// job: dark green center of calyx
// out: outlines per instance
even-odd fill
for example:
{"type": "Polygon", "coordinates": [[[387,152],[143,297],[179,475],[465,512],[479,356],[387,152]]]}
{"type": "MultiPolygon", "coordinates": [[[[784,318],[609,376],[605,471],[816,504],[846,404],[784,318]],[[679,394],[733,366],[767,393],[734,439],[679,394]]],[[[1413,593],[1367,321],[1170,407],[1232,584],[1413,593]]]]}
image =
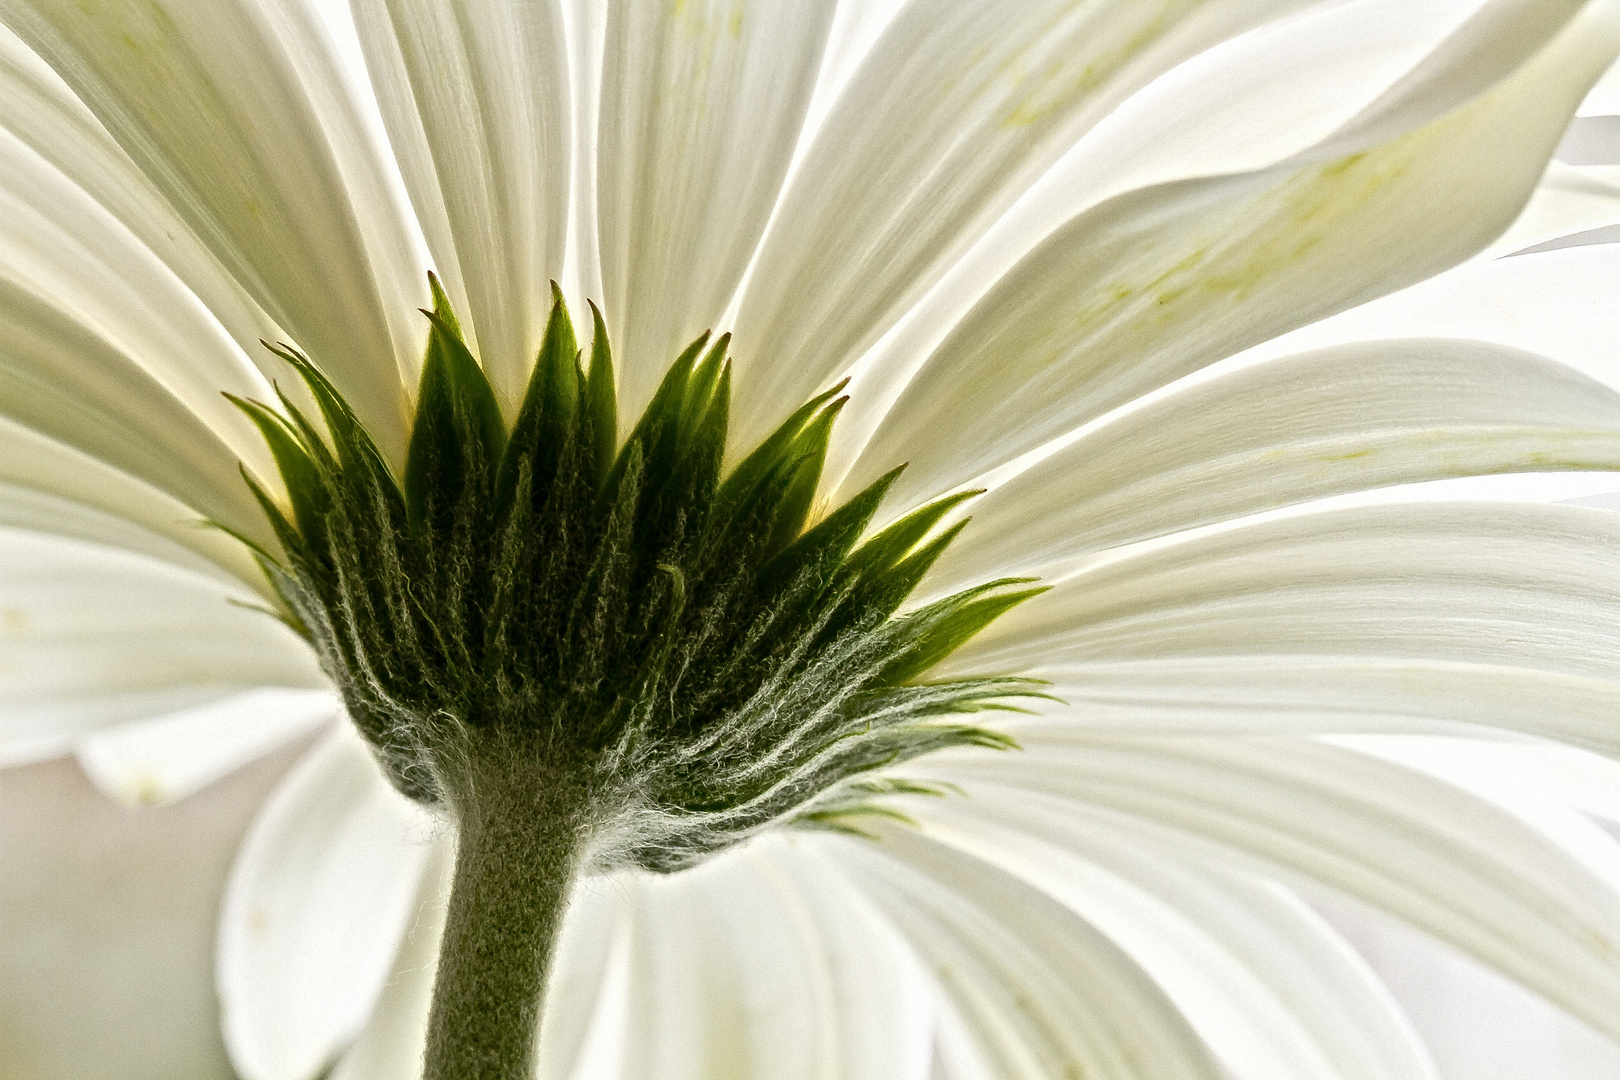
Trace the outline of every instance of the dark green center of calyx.
{"type": "Polygon", "coordinates": [[[832,389],[807,403],[725,475],[722,466],[730,400],[727,337],[701,337],[674,361],[647,410],[620,444],[612,360],[600,313],[587,366],[559,292],[532,377],[510,428],[436,281],[435,307],[402,484],[331,384],[295,350],[276,350],[302,377],[320,410],[324,433],[283,395],[280,409],[238,400],[270,444],[290,501],[287,510],[254,484],[285,555],[260,554],[267,572],[343,694],[350,714],[401,792],[467,820],[486,797],[523,804],[528,786],[571,792],[566,813],[587,866],[678,870],[773,823],[843,827],[877,795],[905,787],[876,779],[873,770],[949,745],[1009,746],[1006,738],[956,718],[1035,690],[1014,677],[923,681],[926,671],[1002,612],[1035,592],[1024,579],[999,580],[898,615],[902,603],[960,527],[937,528],[963,495],[937,499],[860,542],[897,470],[811,524],[813,503],[832,426],[843,402],[832,389]]]}

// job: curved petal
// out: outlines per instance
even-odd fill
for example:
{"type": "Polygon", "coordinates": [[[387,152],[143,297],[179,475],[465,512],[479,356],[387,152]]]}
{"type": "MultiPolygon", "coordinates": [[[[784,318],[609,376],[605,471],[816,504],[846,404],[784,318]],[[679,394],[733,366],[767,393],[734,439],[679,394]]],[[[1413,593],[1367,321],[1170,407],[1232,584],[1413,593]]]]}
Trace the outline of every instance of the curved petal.
{"type": "Polygon", "coordinates": [[[1050,799],[979,788],[968,800],[910,801],[907,806],[931,836],[958,847],[1029,882],[1080,914],[1141,963],[1230,1070],[1246,1080],[1289,1080],[1355,1078],[1438,1080],[1421,1043],[1367,963],[1315,913],[1285,888],[1215,863],[1190,863],[1122,820],[1081,812],[1050,799]]]}
{"type": "Polygon", "coordinates": [[[774,836],[749,846],[745,852],[777,886],[803,934],[807,950],[824,966],[822,991],[830,998],[831,1051],[823,1061],[826,1080],[925,1080],[929,1075],[929,1041],[934,1024],[933,993],[928,974],[881,914],[843,876],[827,874],[820,838],[774,836]]]}
{"type": "Polygon", "coordinates": [[[1531,351],[1577,368],[1613,388],[1620,388],[1620,367],[1613,345],[1620,326],[1612,300],[1620,286],[1620,244],[1607,243],[1518,255],[1460,266],[1435,278],[1263,343],[1233,358],[1233,363],[1245,363],[1372,338],[1403,337],[1452,337],[1472,339],[1531,351]]]}
{"type": "Polygon", "coordinates": [[[394,958],[392,968],[362,1031],[330,1071],[329,1080],[397,1080],[421,1073],[438,951],[445,919],[453,869],[450,845],[434,845],[422,874],[413,905],[413,916],[394,958]]]}
{"type": "Polygon", "coordinates": [[[1538,1080],[1550,1073],[1564,1080],[1604,1080],[1620,1074],[1620,1045],[1584,1024],[1550,1002],[1434,938],[1362,904],[1337,902],[1315,895],[1312,900],[1371,963],[1399,1001],[1446,1077],[1475,1076],[1485,1080],[1538,1080]]]}
{"type": "MultiPolygon", "coordinates": [[[[829,456],[829,480],[841,478],[907,381],[983,294],[1063,224],[1114,195],[1169,181],[1246,172],[1270,167],[1315,147],[1372,103],[1395,82],[1444,50],[1446,41],[1483,14],[1477,9],[1530,4],[1573,11],[1567,0],[1549,6],[1536,0],[1468,0],[1462,3],[1397,0],[1350,0],[1316,5],[1223,42],[1162,74],[1094,126],[1027,191],[851,371],[850,403],[843,413],[829,456]]],[[[1536,40],[1535,34],[1519,33],[1518,40],[1536,40]]]]}
{"type": "Polygon", "coordinates": [[[286,336],[230,276],[107,131],[55,72],[8,30],[0,29],[0,127],[93,200],[134,236],[203,303],[250,360],[268,362],[273,358],[258,346],[261,339],[276,340],[286,336]]]}
{"type": "MultiPolygon", "coordinates": [[[[1330,155],[1369,148],[1406,133],[1444,111],[1457,108],[1484,94],[1522,67],[1544,62],[1549,41],[1557,52],[1557,39],[1596,33],[1596,50],[1608,50],[1611,55],[1580,76],[1582,98],[1613,61],[1616,8],[1605,0],[1488,0],[1426,59],[1364,109],[1321,148],[1330,155]]],[[[1580,103],[1574,103],[1560,129],[1580,103]]]]}
{"type": "Polygon", "coordinates": [[[256,687],[326,688],[327,682],[307,645],[270,614],[248,608],[256,597],[189,571],[125,551],[17,530],[0,529],[0,753],[11,762],[66,752],[80,735],[114,723],[144,719],[216,702],[238,691],[256,687]]]}
{"type": "Polygon", "coordinates": [[[831,977],[790,891],[785,891],[755,862],[738,853],[679,875],[638,878],[636,930],[632,948],[630,1028],[623,1065],[625,1076],[699,1080],[712,1076],[817,1078],[838,1076],[835,994],[831,977]]]}
{"type": "Polygon", "coordinates": [[[1620,823],[1620,762],[1576,747],[1547,744],[1531,740],[1407,734],[1360,734],[1331,736],[1327,741],[1429,774],[1502,803],[1542,803],[1561,808],[1572,808],[1606,822],[1620,823]]]}
{"type": "Polygon", "coordinates": [[[816,134],[843,93],[852,77],[886,29],[910,0],[864,0],[857,3],[844,1],[838,4],[830,30],[824,58],[795,157],[800,159],[813,144],[816,134]]]}
{"type": "Polygon", "coordinates": [[[1170,71],[1133,96],[1076,145],[1014,210],[1013,231],[1029,231],[1044,216],[1050,225],[1100,200],[1134,189],[1174,180],[1255,171],[1302,156],[1320,158],[1370,146],[1425,124],[1508,76],[1557,34],[1585,4],[1587,0],[1465,0],[1461,3],[1400,0],[1350,0],[1314,6],[1220,45],[1170,71]],[[1372,134],[1368,125],[1382,126],[1387,134],[1372,134]]]}
{"type": "Polygon", "coordinates": [[[1358,343],[1260,364],[1183,389],[1085,434],[970,504],[975,523],[953,542],[932,572],[933,588],[947,591],[1008,574],[1041,574],[1067,559],[1212,523],[1350,491],[1457,476],[1519,471],[1620,467],[1620,396],[1575,371],[1516,350],[1463,341],[1395,340],[1358,343]]]}
{"type": "Polygon", "coordinates": [[[1078,729],[1146,734],[1314,734],[1372,732],[1405,733],[1473,733],[1492,728],[1578,745],[1620,758],[1620,733],[1612,719],[1620,709],[1620,681],[1574,676],[1529,668],[1465,662],[1323,654],[1253,654],[1048,664],[1035,669],[1063,704],[1044,705],[1040,717],[1003,723],[1015,735],[1078,729]]]}
{"type": "Polygon", "coordinates": [[[933,971],[995,1075],[1080,1075],[1106,1080],[1147,1080],[1160,1077],[1215,1078],[1224,1074],[1182,1016],[1141,968],[1089,923],[1047,895],[990,864],[902,827],[879,823],[874,830],[880,845],[845,844],[835,859],[879,905],[933,971]]]}
{"type": "Polygon", "coordinates": [[[1079,573],[1009,613],[945,662],[946,670],[1027,669],[1075,661],[1289,654],[1337,655],[1497,664],[1605,680],[1620,678],[1620,587],[1611,571],[1620,543],[1620,518],[1607,511],[1581,507],[1527,504],[1414,503],[1297,515],[1156,547],[1079,573]]]}
{"type": "Polygon", "coordinates": [[[1481,253],[1481,259],[1510,254],[1620,223],[1620,170],[1613,167],[1578,167],[1554,160],[1520,216],[1508,230],[1481,253]]]}
{"type": "Polygon", "coordinates": [[[425,293],[425,282],[404,283],[416,271],[402,216],[397,213],[371,144],[343,87],[331,47],[302,0],[266,5],[230,0],[201,5],[169,1],[88,8],[65,0],[9,0],[0,6],[0,17],[56,70],[252,298],[324,367],[390,453],[403,453],[406,401],[395,356],[412,357],[426,334],[408,303],[413,293],[425,293]]]}
{"type": "Polygon", "coordinates": [[[1584,100],[1576,113],[1579,117],[1620,115],[1620,64],[1611,67],[1597,82],[1584,100]]]}
{"type": "MultiPolygon", "coordinates": [[[[719,321],[746,267],[776,198],[796,144],[818,72],[835,5],[831,0],[806,0],[786,5],[748,0],[693,0],[677,5],[650,5],[629,0],[608,7],[597,138],[596,211],[605,316],[614,342],[622,416],[638,417],[670,361],[687,342],[719,321]]],[[[774,348],[773,339],[756,338],[748,349],[774,348]]]]}
{"type": "Polygon", "coordinates": [[[30,149],[0,134],[0,323],[5,328],[0,356],[0,412],[53,438],[75,446],[165,490],[209,516],[251,534],[264,533],[261,515],[236,470],[239,458],[263,475],[273,474],[261,439],[221,392],[271,399],[271,387],[187,287],[119,222],[30,149]]]}
{"type": "Polygon", "coordinates": [[[1421,279],[1474,253],[1509,224],[1535,185],[1568,114],[1620,44],[1620,22],[1606,10],[1589,9],[1517,73],[1474,102],[1372,150],[1353,149],[1329,160],[1305,159],[1249,174],[1168,184],[1123,195],[1078,216],[1023,260],[961,322],[906,387],[857,463],[849,482],[860,486],[905,459],[913,463],[890,494],[900,506],[974,478],[1130,399],[1273,335],[1421,279]]]}
{"type": "Polygon", "coordinates": [[[761,440],[786,414],[830,381],[888,329],[1066,149],[1130,93],[1190,55],[1300,5],[1290,0],[1253,0],[1204,6],[1180,0],[1148,5],[1125,0],[1001,0],[968,4],[945,0],[915,0],[899,12],[854,71],[786,189],[740,303],[735,325],[739,352],[734,446],[746,448],[761,440]]]}
{"type": "Polygon", "coordinates": [[[286,778],[263,808],[240,849],[222,900],[216,961],[223,1027],[234,1065],[246,1080],[304,1080],[317,1074],[362,1027],[384,985],[395,954],[416,909],[415,898],[438,823],[392,790],[351,724],[337,726],[286,778]]]}
{"type": "Polygon", "coordinates": [[[247,545],[211,526],[190,507],[105,463],[12,422],[0,418],[0,525],[66,536],[129,550],[242,585],[275,603],[273,591],[247,545]]]}
{"type": "Polygon", "coordinates": [[[237,452],[215,430],[175,399],[159,381],[136,364],[119,346],[44,299],[0,279],[0,408],[10,419],[116,467],[165,492],[205,516],[249,536],[268,536],[266,525],[239,473],[237,452]]]}
{"type": "Polygon", "coordinates": [[[551,301],[548,280],[561,277],[569,211],[569,68],[559,4],[498,0],[469,4],[427,0],[360,0],[354,6],[355,21],[393,148],[441,279],[509,417],[516,412],[540,342],[551,301]]]}
{"type": "Polygon", "coordinates": [[[163,805],[192,794],[281,745],[312,732],[342,715],[340,702],[330,690],[266,689],[242,692],[216,702],[89,734],[78,740],[74,754],[85,773],[105,795],[129,807],[163,805]]]}
{"type": "Polygon", "coordinates": [[[1620,848],[1611,837],[1601,849],[1591,831],[1576,836],[1571,816],[1531,820],[1426,775],[1352,751],[1310,740],[1074,736],[1024,740],[1025,754],[961,759],[930,774],[961,784],[985,782],[1056,795],[1164,827],[1168,844],[1177,836],[1214,843],[1234,858],[1346,891],[1466,950],[1612,1035],[1620,1033],[1620,951],[1620,891],[1614,888],[1620,848]]]}

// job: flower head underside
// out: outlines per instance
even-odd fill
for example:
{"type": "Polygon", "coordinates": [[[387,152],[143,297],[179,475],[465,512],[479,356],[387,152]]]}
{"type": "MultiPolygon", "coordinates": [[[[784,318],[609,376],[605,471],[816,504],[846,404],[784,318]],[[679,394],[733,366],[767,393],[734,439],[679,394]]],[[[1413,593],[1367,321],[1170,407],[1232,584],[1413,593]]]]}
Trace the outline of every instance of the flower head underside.
{"type": "Polygon", "coordinates": [[[289,497],[290,513],[249,477],[286,553],[260,559],[396,787],[414,800],[463,812],[487,770],[532,768],[536,785],[566,773],[586,788],[592,863],[672,872],[776,822],[846,828],[896,782],[867,778],[874,769],[952,745],[1010,746],[1006,737],[956,717],[1038,692],[1038,683],[1010,676],[918,681],[936,663],[1010,607],[1043,590],[1018,577],[991,581],[898,616],[899,607],[965,522],[937,528],[970,492],[933,500],[860,542],[898,469],[808,526],[831,428],[843,403],[836,387],[811,399],[729,472],[722,470],[731,386],[727,336],[698,338],[674,361],[647,410],[619,447],[611,351],[599,313],[588,366],[559,292],[523,403],[509,428],[437,282],[436,303],[402,483],[329,381],[296,350],[278,349],[317,400],[326,435],[284,395],[281,410],[237,398],[269,443],[289,497]]]}

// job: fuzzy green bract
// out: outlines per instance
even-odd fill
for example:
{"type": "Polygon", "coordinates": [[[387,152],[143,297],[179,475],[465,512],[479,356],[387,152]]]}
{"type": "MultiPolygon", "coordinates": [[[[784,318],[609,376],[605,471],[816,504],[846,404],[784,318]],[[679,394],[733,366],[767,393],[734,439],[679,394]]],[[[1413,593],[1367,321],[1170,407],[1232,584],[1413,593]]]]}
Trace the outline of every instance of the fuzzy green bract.
{"type": "Polygon", "coordinates": [[[1010,747],[1006,737],[959,718],[1039,691],[1029,679],[983,677],[926,682],[925,672],[1001,613],[1038,591],[1024,579],[998,580],[899,615],[899,607],[960,527],[937,528],[963,495],[933,501],[859,543],[897,470],[807,527],[833,423],[843,403],[836,388],[808,402],[723,476],[730,382],[726,337],[701,337],[675,360],[648,408],[620,446],[610,345],[598,311],[588,367],[559,292],[524,400],[510,429],[436,282],[435,307],[402,483],[330,382],[296,350],[277,348],[318,402],[323,431],[282,394],[280,408],[238,399],[269,443],[290,500],[285,508],[248,477],[284,548],[259,558],[396,787],[411,798],[456,809],[491,756],[545,784],[564,772],[587,793],[590,864],[674,871],[774,823],[852,829],[859,813],[883,812],[873,797],[919,786],[875,778],[874,769],[949,746],[1010,747]]]}

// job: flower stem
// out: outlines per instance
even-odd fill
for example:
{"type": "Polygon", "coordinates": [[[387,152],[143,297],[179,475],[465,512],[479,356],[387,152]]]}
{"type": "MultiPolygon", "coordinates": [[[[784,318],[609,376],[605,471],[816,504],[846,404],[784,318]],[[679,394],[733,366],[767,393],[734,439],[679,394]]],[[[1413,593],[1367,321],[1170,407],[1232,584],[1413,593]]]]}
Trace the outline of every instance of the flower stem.
{"type": "Polygon", "coordinates": [[[583,847],[584,792],[566,777],[528,775],[475,784],[473,797],[462,799],[455,872],[433,995],[425,1057],[424,1080],[531,1080],[534,1074],[541,1010],[554,945],[583,847]]]}

